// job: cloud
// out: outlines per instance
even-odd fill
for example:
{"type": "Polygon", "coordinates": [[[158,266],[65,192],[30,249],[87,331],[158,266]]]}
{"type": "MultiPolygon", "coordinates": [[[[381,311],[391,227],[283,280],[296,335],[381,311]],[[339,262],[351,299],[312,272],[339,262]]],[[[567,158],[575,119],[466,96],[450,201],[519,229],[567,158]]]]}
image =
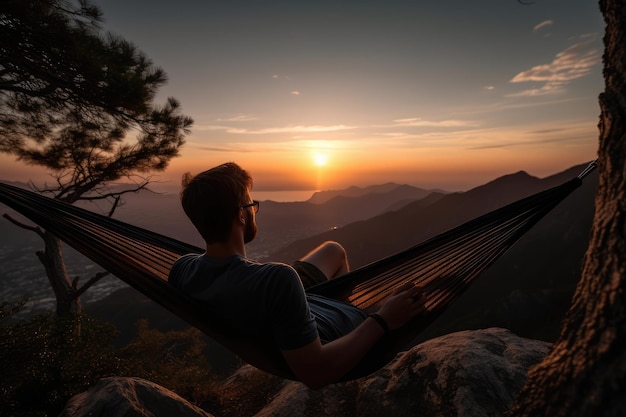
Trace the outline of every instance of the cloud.
{"type": "Polygon", "coordinates": [[[584,77],[590,73],[595,65],[601,62],[601,54],[598,50],[589,48],[590,42],[574,44],[563,51],[557,54],[551,63],[535,66],[527,70],[521,72],[514,76],[510,81],[512,83],[535,82],[544,84],[540,87],[527,90],[517,93],[509,95],[509,97],[532,96],[536,96],[560,93],[564,91],[566,85],[573,80],[584,77]]]}
{"type": "Polygon", "coordinates": [[[533,32],[536,32],[545,27],[553,25],[554,22],[551,20],[546,20],[538,24],[533,28],[533,32]]]}
{"type": "Polygon", "coordinates": [[[196,150],[214,152],[225,152],[230,153],[234,152],[239,153],[247,153],[254,152],[255,150],[246,145],[240,144],[226,144],[222,146],[213,144],[209,145],[202,144],[197,142],[195,143],[188,143],[187,146],[196,150]]]}
{"type": "Polygon", "coordinates": [[[271,134],[293,134],[310,133],[331,132],[355,129],[357,128],[354,126],[340,125],[310,125],[308,126],[304,125],[255,129],[236,128],[229,126],[214,125],[212,126],[206,126],[204,130],[222,130],[227,133],[236,134],[254,135],[271,134]]]}
{"type": "Polygon", "coordinates": [[[476,121],[458,120],[446,120],[436,121],[424,120],[420,118],[405,118],[403,119],[399,119],[393,120],[394,124],[393,126],[416,127],[475,127],[479,125],[476,121]]]}
{"type": "Polygon", "coordinates": [[[301,93],[299,91],[295,90],[293,92],[292,90],[290,94],[294,95],[295,96],[299,96],[301,93]]]}
{"type": "Polygon", "coordinates": [[[564,120],[557,122],[557,126],[539,126],[536,128],[527,130],[519,129],[512,129],[508,133],[498,129],[493,131],[492,135],[486,134],[475,140],[467,143],[467,149],[478,150],[529,147],[541,147],[545,149],[557,146],[562,149],[566,146],[570,147],[587,146],[596,133],[596,129],[595,124],[587,121],[575,120],[564,120]]]}
{"type": "Polygon", "coordinates": [[[253,116],[239,115],[238,116],[234,116],[229,118],[219,118],[215,120],[218,122],[241,122],[254,121],[258,120],[258,118],[253,116]]]}
{"type": "MultiPolygon", "coordinates": [[[[198,130],[220,132],[219,136],[223,139],[224,134],[244,136],[254,136],[273,135],[272,143],[282,142],[286,140],[301,139],[314,137],[318,139],[347,141],[355,140],[353,134],[361,129],[364,133],[358,135],[358,140],[363,141],[369,134],[373,140],[378,141],[382,138],[402,140],[406,139],[411,141],[417,137],[424,138],[430,133],[434,134],[444,129],[448,136],[460,130],[474,130],[482,125],[480,121],[462,120],[427,120],[415,117],[416,118],[399,118],[385,124],[373,125],[352,125],[344,124],[322,125],[301,125],[266,127],[242,127],[241,125],[229,124],[204,125],[198,130]],[[419,133],[415,131],[419,128],[419,133]]],[[[438,141],[442,139],[437,135],[438,141]]]]}
{"type": "Polygon", "coordinates": [[[597,33],[593,32],[589,32],[591,33],[586,33],[578,35],[577,37],[573,37],[572,39],[580,39],[582,40],[593,39],[597,38],[597,33]]]}

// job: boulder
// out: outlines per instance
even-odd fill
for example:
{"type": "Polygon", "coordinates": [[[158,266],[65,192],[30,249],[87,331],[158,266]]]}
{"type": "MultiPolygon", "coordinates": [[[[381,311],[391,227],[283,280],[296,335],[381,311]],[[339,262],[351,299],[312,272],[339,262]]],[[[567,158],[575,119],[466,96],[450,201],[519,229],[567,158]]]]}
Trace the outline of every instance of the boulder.
{"type": "Polygon", "coordinates": [[[401,416],[458,417],[470,417],[502,415],[510,408],[517,393],[525,382],[529,368],[540,361],[548,352],[550,344],[546,342],[521,338],[505,329],[492,328],[483,330],[457,332],[425,342],[398,356],[388,366],[366,379],[362,380],[357,402],[357,416],[370,417],[385,415],[401,416]]]}
{"type": "Polygon", "coordinates": [[[249,365],[245,365],[232,375],[223,385],[221,389],[221,400],[223,409],[217,414],[231,416],[275,417],[310,416],[349,416],[354,415],[356,397],[358,390],[358,382],[353,382],[332,385],[318,390],[310,390],[303,383],[281,379],[263,372],[249,365]]]}
{"type": "Polygon", "coordinates": [[[193,405],[176,394],[160,386],[148,381],[137,378],[112,377],[103,379],[86,392],[76,395],[70,399],[60,417],[142,417],[165,416],[190,417],[212,417],[212,415],[193,405]]]}
{"type": "MultiPolygon", "coordinates": [[[[529,368],[540,361],[548,352],[551,343],[521,338],[505,329],[492,328],[484,330],[462,331],[444,336],[422,343],[399,355],[388,365],[374,374],[360,380],[336,384],[317,390],[309,390],[300,382],[287,381],[260,371],[248,365],[241,368],[226,381],[221,388],[222,411],[212,410],[220,415],[235,416],[276,417],[289,416],[312,417],[338,416],[375,417],[381,416],[478,417],[502,415],[509,409],[525,381],[529,368]]],[[[136,378],[108,378],[102,380],[90,390],[71,399],[61,417],[109,416],[113,417],[158,416],[206,416],[210,415],[171,392],[152,383],[136,378]]]]}
{"type": "Polygon", "coordinates": [[[246,405],[239,403],[238,413],[231,412],[226,415],[244,415],[258,417],[281,417],[285,416],[324,417],[433,416],[482,416],[503,415],[510,407],[516,395],[526,380],[527,371],[547,354],[550,344],[546,342],[521,338],[507,330],[499,328],[458,332],[423,343],[399,355],[387,366],[368,377],[355,381],[333,385],[317,390],[309,390],[301,383],[290,381],[279,381],[249,366],[243,367],[226,382],[224,392],[231,392],[230,401],[234,403],[237,398],[251,402],[246,405]]]}

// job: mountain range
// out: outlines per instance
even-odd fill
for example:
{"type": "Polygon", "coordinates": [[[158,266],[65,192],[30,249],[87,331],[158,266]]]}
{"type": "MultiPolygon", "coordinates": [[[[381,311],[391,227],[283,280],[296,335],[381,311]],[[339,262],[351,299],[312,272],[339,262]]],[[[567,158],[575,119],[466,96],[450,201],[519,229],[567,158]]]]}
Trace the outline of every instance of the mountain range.
{"type": "MultiPolygon", "coordinates": [[[[346,247],[352,267],[356,268],[406,248],[489,211],[539,191],[562,183],[574,177],[583,169],[584,164],[545,178],[538,178],[522,172],[507,175],[465,192],[451,193],[391,183],[378,186],[316,193],[307,202],[287,203],[263,201],[257,219],[260,231],[257,239],[248,248],[249,256],[264,260],[291,262],[325,240],[336,240],[346,247]]],[[[452,331],[497,326],[506,327],[523,336],[554,341],[580,273],[580,267],[588,241],[592,218],[597,176],[593,174],[584,181],[582,186],[544,218],[495,264],[436,322],[420,336],[422,340],[452,331]]],[[[128,196],[126,205],[115,214],[122,220],[201,246],[199,237],[183,213],[176,195],[143,193],[128,196]]],[[[174,317],[132,290],[124,289],[87,306],[87,310],[114,322],[128,338],[136,318],[148,317],[161,328],[182,326],[174,317]]],[[[12,246],[31,234],[1,220],[0,231],[3,245],[12,246]]],[[[4,261],[27,259],[33,264],[34,256],[11,252],[4,261]]],[[[13,287],[11,274],[0,277],[3,287],[13,287]]],[[[42,270],[38,282],[33,278],[33,286],[48,286],[42,270]]]]}
{"type": "MultiPolygon", "coordinates": [[[[588,242],[594,210],[594,198],[597,186],[597,172],[586,178],[583,184],[538,223],[473,284],[471,288],[428,329],[418,337],[417,342],[454,331],[498,326],[507,328],[522,336],[551,341],[555,339],[581,272],[581,266],[588,242]]],[[[587,165],[581,165],[542,179],[520,172],[498,178],[488,183],[465,192],[439,195],[431,201],[427,198],[413,202],[397,210],[384,213],[364,221],[358,221],[341,228],[297,241],[269,255],[270,259],[289,262],[300,257],[325,240],[337,240],[347,249],[351,266],[356,268],[393,254],[497,208],[537,192],[559,185],[576,176],[587,165]]]]}
{"type": "Polygon", "coordinates": [[[523,171],[501,177],[468,191],[448,194],[432,193],[425,198],[414,201],[398,209],[384,211],[380,214],[363,220],[357,217],[358,211],[352,213],[354,220],[345,226],[297,241],[269,255],[272,260],[290,262],[301,257],[314,247],[326,240],[336,240],[347,248],[351,265],[355,268],[359,267],[412,246],[438,234],[495,209],[532,194],[560,184],[574,177],[583,169],[582,165],[542,179],[530,175],[523,171]]]}

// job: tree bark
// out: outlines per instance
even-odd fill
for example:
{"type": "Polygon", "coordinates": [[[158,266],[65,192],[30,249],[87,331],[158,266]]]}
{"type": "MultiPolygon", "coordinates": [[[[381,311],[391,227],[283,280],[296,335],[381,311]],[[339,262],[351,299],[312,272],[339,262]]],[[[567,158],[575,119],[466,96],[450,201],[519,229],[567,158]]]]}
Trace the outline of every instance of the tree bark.
{"type": "Polygon", "coordinates": [[[71,281],[67,273],[63,258],[61,241],[57,237],[46,231],[42,234],[45,246],[45,250],[36,253],[40,261],[45,267],[47,276],[55,294],[57,303],[56,312],[58,316],[74,313],[80,313],[82,310],[80,300],[77,293],[77,289],[71,281]]]}
{"type": "Polygon", "coordinates": [[[596,209],[589,248],[586,254],[581,280],[577,288],[560,336],[545,360],[531,370],[526,384],[509,414],[513,416],[626,416],[626,313],[626,51],[626,0],[600,0],[600,8],[606,22],[604,62],[605,91],[600,95],[599,151],[599,186],[595,203],[596,209]]]}

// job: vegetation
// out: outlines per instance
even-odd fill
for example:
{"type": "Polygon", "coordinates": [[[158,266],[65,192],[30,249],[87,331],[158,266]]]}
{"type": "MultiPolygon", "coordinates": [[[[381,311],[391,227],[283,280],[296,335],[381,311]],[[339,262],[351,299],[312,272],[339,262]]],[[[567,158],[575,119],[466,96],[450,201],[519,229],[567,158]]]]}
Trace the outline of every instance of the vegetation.
{"type": "Polygon", "coordinates": [[[185,330],[164,332],[149,328],[148,320],[140,320],[138,324],[138,338],[117,352],[118,357],[124,364],[124,374],[131,376],[137,376],[148,380],[171,390],[194,403],[203,406],[214,405],[217,399],[215,394],[216,388],[214,375],[205,352],[206,346],[201,332],[193,327],[185,330]]]}
{"type": "Polygon", "coordinates": [[[116,348],[112,342],[118,332],[114,326],[83,315],[58,316],[48,313],[25,320],[10,320],[19,309],[19,304],[12,306],[5,304],[0,305],[0,363],[3,375],[0,381],[0,414],[14,417],[58,415],[71,396],[85,391],[101,378],[113,376],[130,376],[147,379],[165,387],[197,404],[205,406],[217,403],[216,384],[204,351],[205,345],[199,331],[192,329],[162,333],[148,328],[147,322],[139,323],[139,337],[126,347],[116,348]]]}
{"type": "MultiPolygon", "coordinates": [[[[101,14],[98,8],[83,0],[77,2],[64,0],[25,0],[0,2],[0,29],[2,36],[0,43],[0,151],[15,156],[18,160],[47,169],[54,181],[50,184],[31,187],[56,199],[72,204],[82,200],[104,200],[110,203],[109,216],[119,206],[123,194],[144,189],[152,182],[151,174],[165,169],[171,159],[177,155],[193,121],[180,113],[180,104],[170,97],[162,107],[154,103],[158,89],[167,82],[166,74],[131,43],[100,29],[101,14]],[[111,184],[121,180],[130,185],[124,188],[112,188],[111,184]]],[[[45,243],[45,250],[36,253],[45,268],[57,300],[57,314],[80,312],[79,296],[106,273],[96,273],[79,288],[78,279],[68,277],[63,260],[61,245],[56,237],[45,231],[12,221],[37,233],[45,243]]]]}

